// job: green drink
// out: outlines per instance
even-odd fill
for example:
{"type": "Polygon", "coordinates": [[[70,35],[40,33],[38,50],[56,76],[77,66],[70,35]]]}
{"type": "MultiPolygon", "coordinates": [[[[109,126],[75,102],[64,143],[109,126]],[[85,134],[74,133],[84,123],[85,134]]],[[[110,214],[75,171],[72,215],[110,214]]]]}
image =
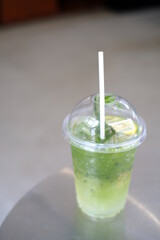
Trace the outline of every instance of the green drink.
{"type": "Polygon", "coordinates": [[[121,211],[124,207],[130,181],[132,165],[133,163],[135,150],[128,151],[122,154],[118,153],[107,154],[99,153],[95,154],[87,152],[78,148],[72,147],[72,152],[74,169],[75,177],[75,182],[77,193],[77,200],[80,207],[83,211],[89,215],[94,217],[101,218],[110,217],[115,215],[121,211]],[[129,157],[129,162],[128,166],[123,166],[129,157]],[[94,167],[92,167],[92,161],[94,161],[94,167]],[[120,162],[117,165],[117,161],[120,162]]]}
{"type": "Polygon", "coordinates": [[[105,108],[106,112],[105,123],[105,133],[106,135],[105,140],[101,141],[99,134],[99,102],[97,96],[92,96],[82,101],[64,121],[64,132],[71,145],[76,191],[78,204],[82,211],[91,216],[97,218],[104,218],[114,216],[124,208],[127,196],[131,175],[136,148],[146,138],[146,129],[143,121],[135,112],[132,106],[126,101],[118,96],[108,95],[106,98],[106,104],[105,108]]]}

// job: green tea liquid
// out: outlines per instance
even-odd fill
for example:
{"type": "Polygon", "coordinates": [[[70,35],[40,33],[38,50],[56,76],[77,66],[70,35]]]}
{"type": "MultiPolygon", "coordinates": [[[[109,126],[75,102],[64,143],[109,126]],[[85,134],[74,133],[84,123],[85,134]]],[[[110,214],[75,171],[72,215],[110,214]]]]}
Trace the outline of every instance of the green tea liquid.
{"type": "MultiPolygon", "coordinates": [[[[77,200],[80,207],[82,211],[93,217],[98,218],[112,217],[118,213],[123,209],[125,204],[129,186],[131,174],[134,158],[135,152],[134,148],[130,149],[124,152],[122,148],[120,152],[113,151],[113,149],[111,153],[107,151],[101,152],[91,151],[80,148],[71,144],[73,163],[75,178],[76,191],[77,195],[77,200]]],[[[137,128],[133,121],[129,119],[124,119],[117,117],[113,116],[109,116],[105,118],[107,123],[115,129],[116,135],[112,136],[108,141],[114,142],[115,140],[120,142],[129,140],[136,132],[137,128]],[[114,127],[114,123],[116,120],[116,129],[114,127]],[[120,124],[117,124],[118,120],[120,124]]],[[[92,137],[88,131],[85,135],[85,125],[89,122],[76,124],[75,128],[75,135],[84,134],[86,141],[88,137],[88,139],[92,142],[92,137]],[[81,132],[81,127],[83,129],[81,132]]]]}
{"type": "Polygon", "coordinates": [[[110,217],[115,215],[123,209],[124,207],[128,191],[133,163],[134,159],[135,149],[126,152],[116,153],[99,153],[86,151],[73,146],[72,145],[72,150],[73,164],[75,176],[75,181],[77,196],[77,200],[80,207],[84,212],[93,217],[98,218],[110,217]]]}

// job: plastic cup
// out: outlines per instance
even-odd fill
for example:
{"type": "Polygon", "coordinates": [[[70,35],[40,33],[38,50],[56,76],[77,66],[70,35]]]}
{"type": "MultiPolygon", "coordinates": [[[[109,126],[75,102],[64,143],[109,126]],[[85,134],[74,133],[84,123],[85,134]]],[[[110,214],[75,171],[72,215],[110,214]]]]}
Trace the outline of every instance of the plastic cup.
{"type": "Polygon", "coordinates": [[[84,213],[94,218],[101,219],[115,216],[124,208],[128,192],[132,170],[136,149],[146,138],[146,127],[144,121],[136,112],[130,103],[121,97],[110,94],[105,94],[105,119],[106,123],[105,130],[105,140],[101,141],[99,133],[99,95],[93,95],[81,101],[65,119],[63,125],[63,129],[64,135],[69,142],[71,147],[74,172],[77,201],[79,206],[84,213]]]}

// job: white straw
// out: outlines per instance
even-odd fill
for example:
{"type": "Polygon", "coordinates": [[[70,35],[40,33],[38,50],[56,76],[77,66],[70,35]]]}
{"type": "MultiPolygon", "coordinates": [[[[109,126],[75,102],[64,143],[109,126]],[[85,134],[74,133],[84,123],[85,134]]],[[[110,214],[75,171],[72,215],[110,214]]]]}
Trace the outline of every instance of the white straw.
{"type": "Polygon", "coordinates": [[[99,71],[99,88],[100,104],[100,137],[101,139],[105,139],[105,112],[104,95],[104,58],[103,53],[101,50],[99,53],[98,51],[98,55],[99,71]]]}

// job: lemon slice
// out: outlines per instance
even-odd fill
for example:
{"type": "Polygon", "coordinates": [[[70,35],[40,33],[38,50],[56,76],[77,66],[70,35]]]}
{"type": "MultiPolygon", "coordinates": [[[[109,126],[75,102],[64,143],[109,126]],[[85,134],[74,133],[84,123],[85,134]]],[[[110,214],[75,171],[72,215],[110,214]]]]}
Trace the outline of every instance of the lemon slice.
{"type": "Polygon", "coordinates": [[[107,118],[106,116],[106,120],[108,124],[108,125],[112,126],[114,130],[118,133],[126,135],[135,135],[137,132],[137,126],[131,118],[126,119],[118,117],[114,116],[116,117],[112,116],[113,117],[108,116],[107,118]]]}

